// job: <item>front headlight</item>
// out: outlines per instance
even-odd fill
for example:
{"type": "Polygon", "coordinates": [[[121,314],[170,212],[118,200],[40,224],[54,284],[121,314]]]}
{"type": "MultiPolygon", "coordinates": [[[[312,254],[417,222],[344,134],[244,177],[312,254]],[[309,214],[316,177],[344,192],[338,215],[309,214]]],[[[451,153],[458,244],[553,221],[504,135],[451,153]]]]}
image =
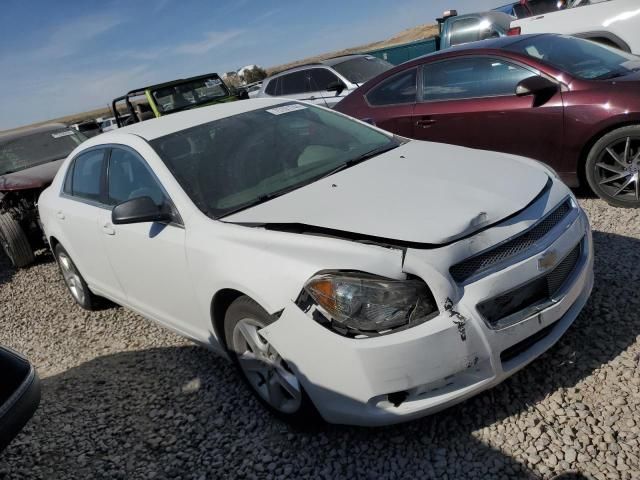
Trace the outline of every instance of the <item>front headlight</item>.
{"type": "Polygon", "coordinates": [[[331,317],[331,321],[344,328],[363,333],[383,332],[405,326],[412,326],[428,319],[437,311],[436,303],[428,287],[423,281],[415,279],[403,280],[388,279],[362,273],[338,272],[330,272],[316,275],[305,284],[304,289],[321,309],[331,317]]]}

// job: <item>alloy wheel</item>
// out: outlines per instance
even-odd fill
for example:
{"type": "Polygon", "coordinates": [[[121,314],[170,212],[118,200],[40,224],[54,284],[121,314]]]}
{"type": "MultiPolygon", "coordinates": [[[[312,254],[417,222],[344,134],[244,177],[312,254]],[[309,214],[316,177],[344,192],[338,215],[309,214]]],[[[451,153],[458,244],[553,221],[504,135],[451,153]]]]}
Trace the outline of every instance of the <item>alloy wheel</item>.
{"type": "Polygon", "coordinates": [[[640,137],[628,136],[615,140],[601,150],[595,164],[595,178],[600,188],[613,199],[621,201],[634,202],[640,201],[640,137]]]}
{"type": "Polygon", "coordinates": [[[58,260],[62,273],[64,279],[71,293],[77,302],[84,305],[85,299],[85,293],[81,278],[69,256],[65,253],[61,252],[58,255],[58,260]]]}
{"type": "Polygon", "coordinates": [[[238,321],[233,330],[233,349],[236,353],[239,364],[248,381],[261,398],[277,411],[288,414],[294,413],[299,410],[302,402],[302,392],[298,379],[278,353],[258,332],[265,326],[253,318],[245,318],[238,321]]]}

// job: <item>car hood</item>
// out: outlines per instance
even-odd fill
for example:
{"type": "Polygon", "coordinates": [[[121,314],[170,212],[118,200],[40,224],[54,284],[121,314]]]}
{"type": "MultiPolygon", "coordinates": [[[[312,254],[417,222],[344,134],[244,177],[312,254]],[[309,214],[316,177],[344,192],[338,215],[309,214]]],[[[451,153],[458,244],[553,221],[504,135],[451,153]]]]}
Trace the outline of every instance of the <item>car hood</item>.
{"type": "Polygon", "coordinates": [[[549,177],[543,168],[528,160],[508,154],[476,150],[451,145],[416,141],[410,141],[404,145],[340,172],[264,203],[226,217],[223,221],[243,224],[272,226],[286,230],[288,226],[300,225],[382,239],[435,245],[447,243],[498,222],[522,210],[539,195],[549,181],[549,177]]]}
{"type": "Polygon", "coordinates": [[[0,176],[0,191],[24,190],[25,189],[39,188],[47,186],[52,182],[64,159],[61,159],[39,165],[13,173],[7,174],[0,176]]]}

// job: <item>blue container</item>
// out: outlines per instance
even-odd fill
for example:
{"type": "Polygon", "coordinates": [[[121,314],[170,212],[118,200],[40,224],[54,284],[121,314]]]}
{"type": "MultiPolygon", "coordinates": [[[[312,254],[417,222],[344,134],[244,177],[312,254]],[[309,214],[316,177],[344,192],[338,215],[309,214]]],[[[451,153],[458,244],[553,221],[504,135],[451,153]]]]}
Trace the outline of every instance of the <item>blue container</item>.
{"type": "Polygon", "coordinates": [[[385,60],[394,65],[397,65],[429,53],[436,51],[436,42],[435,38],[428,38],[430,39],[421,40],[408,43],[370,51],[362,52],[362,53],[374,56],[385,60]]]}

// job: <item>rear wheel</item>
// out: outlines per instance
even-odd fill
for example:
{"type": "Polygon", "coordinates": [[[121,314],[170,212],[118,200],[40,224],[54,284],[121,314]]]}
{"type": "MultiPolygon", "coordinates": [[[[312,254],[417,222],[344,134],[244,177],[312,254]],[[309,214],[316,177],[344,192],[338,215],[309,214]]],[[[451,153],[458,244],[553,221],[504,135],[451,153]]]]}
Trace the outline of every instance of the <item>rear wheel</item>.
{"type": "Polygon", "coordinates": [[[99,303],[100,298],[93,294],[89,289],[85,281],[68,254],[62,245],[58,244],[54,249],[54,253],[65,283],[75,302],[83,308],[89,310],[95,310],[99,303]]]}
{"type": "Polygon", "coordinates": [[[231,304],[225,316],[225,337],[230,355],[245,381],[260,401],[279,417],[295,423],[316,418],[315,410],[292,369],[269,342],[260,334],[260,330],[273,322],[273,318],[255,302],[243,295],[231,304]]]}
{"type": "Polygon", "coordinates": [[[19,223],[9,213],[0,213],[0,243],[3,249],[15,267],[20,268],[27,266],[35,261],[35,256],[26,234],[19,223]]]}
{"type": "Polygon", "coordinates": [[[586,165],[586,177],[591,188],[598,196],[613,206],[631,208],[640,208],[640,126],[629,126],[617,129],[605,135],[594,144],[587,158],[586,165]]]}

